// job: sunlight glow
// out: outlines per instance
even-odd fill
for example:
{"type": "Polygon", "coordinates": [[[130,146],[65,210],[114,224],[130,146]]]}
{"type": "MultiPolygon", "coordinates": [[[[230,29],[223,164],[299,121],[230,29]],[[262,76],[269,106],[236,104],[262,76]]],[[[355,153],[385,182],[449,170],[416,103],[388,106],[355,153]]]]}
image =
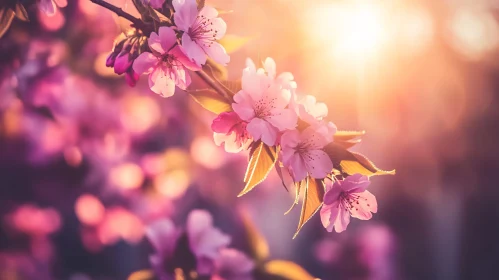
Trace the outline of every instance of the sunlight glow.
{"type": "Polygon", "coordinates": [[[383,12],[381,8],[376,1],[350,1],[342,3],[326,3],[315,5],[309,14],[309,20],[311,24],[310,32],[312,32],[312,36],[326,45],[333,53],[334,57],[341,57],[350,61],[354,61],[364,60],[378,52],[384,44],[387,38],[386,27],[383,12]]]}

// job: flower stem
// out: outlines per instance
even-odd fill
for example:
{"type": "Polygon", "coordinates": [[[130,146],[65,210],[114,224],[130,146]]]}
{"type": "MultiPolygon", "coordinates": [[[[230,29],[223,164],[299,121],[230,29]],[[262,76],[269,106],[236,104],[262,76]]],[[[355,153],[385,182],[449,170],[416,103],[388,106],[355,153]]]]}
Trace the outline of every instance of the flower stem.
{"type": "Polygon", "coordinates": [[[211,87],[220,95],[226,99],[228,100],[226,101],[232,102],[232,97],[228,94],[226,90],[225,90],[205,72],[202,70],[194,72],[203,80],[203,81],[211,87]]]}
{"type": "Polygon", "coordinates": [[[124,11],[120,8],[116,6],[102,0],[89,0],[95,4],[99,5],[113,12],[120,17],[122,17],[130,21],[135,27],[140,29],[145,32],[147,31],[147,27],[144,22],[140,19],[135,17],[128,13],[124,11]]]}

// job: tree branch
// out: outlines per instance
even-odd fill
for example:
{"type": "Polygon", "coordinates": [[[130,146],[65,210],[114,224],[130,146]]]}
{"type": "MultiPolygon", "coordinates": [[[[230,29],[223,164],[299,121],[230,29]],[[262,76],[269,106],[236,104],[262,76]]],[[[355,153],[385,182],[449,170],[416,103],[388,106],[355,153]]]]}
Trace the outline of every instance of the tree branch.
{"type": "Polygon", "coordinates": [[[219,94],[230,102],[232,102],[233,98],[226,92],[226,90],[221,87],[220,86],[217,82],[212,79],[207,73],[202,70],[194,72],[203,80],[203,81],[211,87],[219,94]]]}

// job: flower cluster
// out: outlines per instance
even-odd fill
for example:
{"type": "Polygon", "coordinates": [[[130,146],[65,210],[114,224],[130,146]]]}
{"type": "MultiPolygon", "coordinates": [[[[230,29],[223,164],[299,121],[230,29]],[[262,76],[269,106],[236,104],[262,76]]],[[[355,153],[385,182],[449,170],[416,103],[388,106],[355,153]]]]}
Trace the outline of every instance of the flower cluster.
{"type": "Polygon", "coordinates": [[[171,220],[159,220],[152,224],[147,230],[147,236],[156,251],[150,258],[153,269],[160,280],[180,279],[184,279],[184,275],[197,275],[205,277],[210,276],[212,280],[233,280],[252,279],[251,274],[254,267],[253,261],[243,253],[235,249],[227,248],[230,243],[230,237],[213,226],[213,220],[211,216],[207,211],[201,210],[193,210],[188,216],[185,230],[177,229],[171,220]]]}

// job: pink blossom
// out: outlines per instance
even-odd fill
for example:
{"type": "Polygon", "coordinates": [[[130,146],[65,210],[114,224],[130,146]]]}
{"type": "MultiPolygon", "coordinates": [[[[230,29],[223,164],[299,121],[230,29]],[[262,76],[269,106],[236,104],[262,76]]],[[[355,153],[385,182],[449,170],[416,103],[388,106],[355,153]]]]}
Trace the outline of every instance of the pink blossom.
{"type": "Polygon", "coordinates": [[[215,274],[211,278],[211,280],[252,280],[253,278],[251,274],[253,269],[255,265],[253,261],[247,256],[243,253],[237,250],[229,248],[225,248],[220,251],[220,255],[215,264],[215,274]]]}
{"type": "Polygon", "coordinates": [[[67,0],[38,0],[38,5],[40,10],[44,13],[49,16],[53,16],[55,14],[56,10],[56,6],[61,7],[66,7],[67,5],[67,0]]]}
{"type": "Polygon", "coordinates": [[[367,177],[360,174],[355,174],[340,181],[330,182],[326,182],[326,192],[324,196],[324,203],[320,212],[322,224],[330,233],[334,228],[337,233],[344,231],[347,227],[350,221],[350,216],[363,220],[367,220],[371,219],[373,213],[377,213],[377,202],[375,196],[365,189],[371,184],[367,177]]]}
{"type": "Polygon", "coordinates": [[[227,246],[230,242],[230,237],[224,234],[218,229],[213,226],[213,221],[212,217],[207,211],[201,210],[193,210],[187,218],[186,229],[185,233],[175,227],[173,223],[169,220],[161,220],[151,225],[146,232],[148,237],[157,252],[149,258],[151,263],[160,279],[171,279],[175,264],[180,264],[174,260],[179,253],[184,255],[188,250],[195,256],[195,264],[184,264],[187,265],[196,265],[196,272],[200,275],[208,275],[213,273],[215,268],[215,263],[219,258],[221,250],[227,246]],[[187,238],[188,243],[188,247],[182,248],[182,238],[187,238]]]}
{"type": "Polygon", "coordinates": [[[290,170],[293,178],[296,182],[303,180],[309,174],[314,178],[324,178],[332,171],[333,165],[330,158],[322,149],[330,142],[324,135],[327,130],[326,126],[316,127],[309,126],[302,132],[295,130],[288,131],[283,134],[281,138],[282,159],[284,166],[290,170]]]}
{"type": "Polygon", "coordinates": [[[325,126],[327,127],[327,130],[323,130],[325,136],[328,140],[332,141],[337,129],[335,125],[331,122],[327,122],[323,119],[328,115],[328,108],[326,104],[321,102],[317,102],[316,98],[311,95],[305,95],[301,96],[296,94],[295,93],[291,99],[290,106],[295,112],[301,120],[314,127],[325,126]]]}
{"type": "Polygon", "coordinates": [[[164,97],[168,97],[173,95],[175,90],[175,85],[181,89],[185,90],[191,81],[187,69],[194,71],[200,70],[200,67],[188,58],[184,52],[182,47],[176,44],[177,42],[174,30],[169,27],[159,27],[159,34],[152,32],[148,40],[149,46],[153,53],[145,52],[135,59],[133,65],[133,69],[136,73],[140,74],[144,73],[149,75],[149,86],[152,91],[164,97]]]}
{"type": "Polygon", "coordinates": [[[223,46],[215,41],[222,38],[225,34],[227,26],[223,19],[218,17],[218,12],[214,7],[205,6],[198,12],[196,0],[174,0],[172,4],[175,8],[174,21],[179,30],[184,31],[182,38],[182,45],[185,49],[188,56],[194,60],[197,64],[201,65],[205,64],[208,56],[212,58],[215,62],[225,65],[230,61],[230,57],[226,52],[223,46]]]}
{"type": "MultiPolygon", "coordinates": [[[[285,88],[288,85],[287,80],[285,83],[278,79],[274,79],[275,72],[267,72],[267,76],[264,69],[255,69],[253,62],[248,59],[247,66],[243,71],[242,84],[242,90],[235,94],[234,99],[235,103],[231,104],[233,109],[241,119],[247,122],[247,130],[252,137],[256,140],[260,139],[267,145],[272,146],[276,144],[278,133],[282,131],[295,128],[297,123],[297,116],[291,109],[286,108],[290,101],[291,93],[289,89],[285,88]]],[[[266,61],[273,61],[269,57],[266,61]]]]}
{"type": "Polygon", "coordinates": [[[215,143],[219,146],[225,141],[225,151],[232,153],[236,153],[248,148],[252,140],[248,133],[246,129],[247,122],[241,120],[239,116],[234,112],[224,112],[219,115],[213,122],[211,127],[214,132],[214,139],[215,143]]]}

